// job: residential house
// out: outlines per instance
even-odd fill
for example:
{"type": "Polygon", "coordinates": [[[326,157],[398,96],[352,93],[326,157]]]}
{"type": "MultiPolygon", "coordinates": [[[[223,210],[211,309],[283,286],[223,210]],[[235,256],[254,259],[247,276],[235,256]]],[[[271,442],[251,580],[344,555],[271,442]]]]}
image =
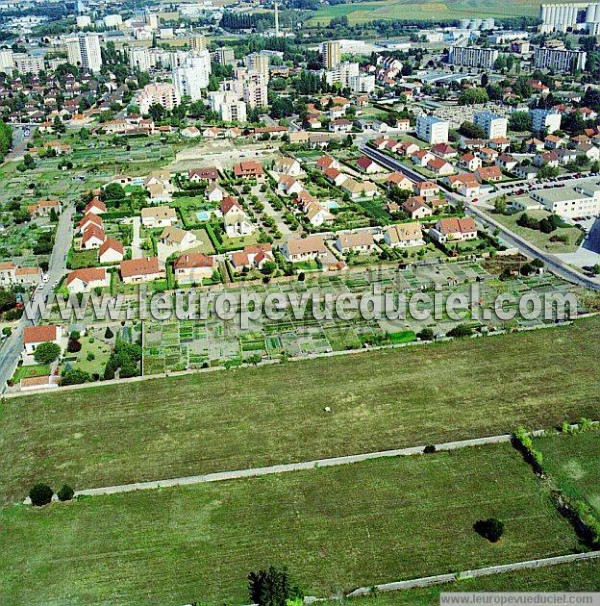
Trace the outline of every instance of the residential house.
{"type": "Polygon", "coordinates": [[[299,262],[325,258],[328,254],[328,250],[322,237],[317,235],[311,235],[305,238],[293,238],[287,241],[282,245],[281,250],[284,257],[290,262],[299,262]]]}
{"type": "Polygon", "coordinates": [[[198,183],[205,182],[214,183],[219,180],[219,175],[218,170],[214,167],[208,167],[206,168],[199,168],[188,171],[188,178],[190,182],[194,183],[198,183]]]}
{"type": "Polygon", "coordinates": [[[443,179],[444,183],[449,186],[452,190],[457,191],[462,195],[471,198],[480,195],[480,184],[472,173],[462,173],[461,174],[449,176],[443,179]]]}
{"type": "Polygon", "coordinates": [[[170,226],[177,222],[177,215],[174,209],[167,206],[156,206],[158,207],[144,208],[141,211],[141,220],[144,227],[152,229],[170,226]]]}
{"type": "Polygon", "coordinates": [[[17,284],[28,285],[32,285],[39,284],[42,279],[42,272],[40,267],[35,266],[33,267],[16,267],[15,272],[14,282],[17,284]]]}
{"type": "Polygon", "coordinates": [[[184,253],[173,263],[174,277],[178,284],[201,284],[204,279],[210,279],[215,272],[216,266],[214,258],[201,253],[184,253]]]}
{"type": "Polygon", "coordinates": [[[438,176],[446,176],[454,173],[454,167],[450,163],[445,160],[441,158],[435,157],[427,163],[426,168],[434,173],[438,176]]]}
{"type": "Polygon", "coordinates": [[[361,156],[356,162],[356,164],[361,171],[367,174],[373,174],[378,173],[384,171],[383,167],[382,167],[370,158],[366,156],[361,156]]]}
{"type": "Polygon", "coordinates": [[[330,221],[334,218],[331,212],[316,201],[307,202],[303,207],[303,211],[311,225],[318,227],[330,221]]]}
{"type": "Polygon", "coordinates": [[[55,325],[43,325],[39,326],[28,326],[23,329],[23,340],[25,352],[26,355],[33,355],[37,347],[43,343],[53,343],[60,346],[62,335],[62,327],[55,325]]]}
{"type": "Polygon", "coordinates": [[[377,194],[377,189],[376,185],[370,182],[358,182],[351,178],[346,178],[340,187],[343,191],[349,195],[351,199],[368,198],[374,198],[377,194]]]}
{"type": "Polygon", "coordinates": [[[11,284],[15,282],[15,274],[17,266],[11,262],[2,262],[0,265],[0,285],[11,284]]]}
{"type": "Polygon", "coordinates": [[[430,181],[422,181],[414,184],[414,191],[415,195],[420,196],[427,200],[430,198],[435,197],[439,194],[440,188],[437,184],[430,181]]]}
{"type": "Polygon", "coordinates": [[[500,166],[496,165],[491,166],[483,166],[478,169],[475,173],[475,177],[479,183],[483,184],[485,182],[497,182],[503,180],[503,175],[500,166]]]}
{"type": "Polygon", "coordinates": [[[335,244],[336,249],[343,254],[354,253],[365,254],[369,254],[376,248],[371,231],[367,230],[363,230],[355,232],[338,234],[335,244]]]}
{"type": "Polygon", "coordinates": [[[431,152],[445,160],[449,160],[453,158],[457,157],[458,153],[454,148],[446,143],[440,143],[432,146],[431,152]]]}
{"type": "Polygon", "coordinates": [[[103,221],[100,216],[91,212],[87,212],[83,217],[78,223],[78,231],[83,234],[87,229],[93,226],[103,230],[104,226],[103,221]]]}
{"type": "Polygon", "coordinates": [[[54,199],[52,200],[42,200],[33,205],[29,205],[27,209],[31,217],[45,218],[49,217],[53,210],[58,214],[62,211],[62,205],[59,200],[54,199]]]}
{"type": "Polygon", "coordinates": [[[119,267],[120,274],[124,284],[130,284],[154,281],[165,277],[164,270],[161,269],[158,257],[150,257],[148,258],[142,258],[126,260],[121,261],[119,267]]]}
{"type": "Polygon", "coordinates": [[[412,191],[413,189],[413,182],[401,172],[394,172],[389,175],[386,180],[386,185],[390,187],[395,186],[400,189],[412,191]]]}
{"type": "Polygon", "coordinates": [[[323,173],[324,173],[329,169],[334,169],[339,171],[341,167],[340,163],[333,157],[328,155],[324,155],[319,158],[316,162],[316,169],[323,173]]]}
{"type": "Polygon", "coordinates": [[[262,166],[259,162],[253,161],[246,161],[235,165],[233,168],[235,178],[248,179],[254,179],[260,182],[264,180],[265,176],[262,166]]]}
{"type": "Polygon", "coordinates": [[[228,237],[241,237],[249,235],[255,231],[255,227],[251,221],[243,208],[239,203],[236,198],[228,197],[221,202],[221,211],[223,218],[225,230],[228,237]]]}
{"type": "Polygon", "coordinates": [[[334,186],[340,187],[349,177],[335,168],[329,168],[324,171],[324,175],[327,180],[331,182],[334,186]]]}
{"type": "Polygon", "coordinates": [[[489,164],[495,162],[499,155],[498,151],[491,148],[487,148],[483,147],[485,148],[480,149],[478,153],[483,163],[489,164]]]}
{"type": "Polygon", "coordinates": [[[402,223],[389,226],[385,229],[384,240],[389,247],[394,248],[398,247],[403,248],[418,246],[422,246],[425,244],[423,237],[420,223],[416,222],[409,222],[407,223],[402,223]]]}
{"type": "Polygon", "coordinates": [[[482,166],[482,159],[470,152],[468,152],[460,157],[459,162],[459,167],[469,171],[474,172],[482,166]]]}
{"type": "Polygon", "coordinates": [[[301,182],[296,180],[295,178],[286,174],[281,174],[278,181],[277,190],[280,193],[286,196],[290,196],[294,194],[299,194],[303,190],[303,186],[301,182]]]}
{"type": "Polygon", "coordinates": [[[515,157],[509,154],[501,154],[498,158],[497,163],[501,168],[503,170],[507,172],[511,172],[518,166],[519,162],[515,157]]]}
{"type": "Polygon", "coordinates": [[[532,163],[539,168],[546,165],[552,167],[558,167],[560,158],[557,152],[552,151],[538,154],[534,157],[532,163]]]}
{"type": "Polygon", "coordinates": [[[99,215],[103,214],[107,212],[107,205],[96,196],[85,206],[84,215],[91,214],[99,215]]]}
{"type": "Polygon", "coordinates": [[[342,133],[346,133],[351,131],[353,126],[352,121],[345,118],[340,117],[332,120],[329,125],[329,131],[332,132],[342,133]]]}
{"type": "Polygon", "coordinates": [[[289,157],[285,156],[281,156],[276,159],[274,163],[273,170],[275,172],[283,175],[287,175],[292,177],[296,177],[302,174],[302,169],[300,163],[296,159],[289,157]]]}
{"type": "Polygon", "coordinates": [[[207,188],[205,194],[206,198],[213,203],[220,203],[227,195],[226,191],[222,188],[216,183],[211,183],[207,188]]]}
{"type": "Polygon", "coordinates": [[[167,226],[163,231],[159,237],[157,243],[157,252],[159,261],[164,262],[173,254],[180,253],[190,249],[197,245],[197,237],[193,232],[184,230],[173,226],[167,226]]]}
{"type": "Polygon", "coordinates": [[[435,158],[435,157],[432,153],[428,151],[423,149],[419,149],[413,153],[410,158],[413,163],[418,166],[423,168],[426,167],[429,162],[435,158]]]}
{"type": "Polygon", "coordinates": [[[477,228],[474,221],[471,217],[465,217],[463,218],[443,218],[438,221],[435,226],[430,228],[429,233],[433,239],[442,244],[453,241],[463,241],[477,239],[477,228]]]}
{"type": "Polygon", "coordinates": [[[84,230],[81,242],[81,249],[84,250],[98,249],[104,242],[106,238],[104,230],[100,228],[95,225],[90,225],[84,230]]]}
{"type": "Polygon", "coordinates": [[[401,209],[412,219],[419,220],[430,216],[433,214],[433,210],[426,204],[425,199],[419,196],[412,196],[403,203],[401,209]]]}
{"type": "Polygon", "coordinates": [[[249,269],[254,267],[260,269],[263,267],[266,262],[275,262],[272,246],[269,244],[256,244],[258,245],[247,246],[241,251],[234,252],[231,256],[231,261],[234,269],[239,270],[246,268],[249,269]]]}
{"type": "Polygon", "coordinates": [[[110,286],[110,278],[105,268],[87,268],[74,270],[67,275],[66,286],[71,293],[87,292],[95,288],[102,288],[110,286]]]}
{"type": "Polygon", "coordinates": [[[113,238],[106,238],[104,242],[99,249],[99,262],[102,264],[113,264],[122,261],[124,257],[124,247],[122,243],[113,238]]]}

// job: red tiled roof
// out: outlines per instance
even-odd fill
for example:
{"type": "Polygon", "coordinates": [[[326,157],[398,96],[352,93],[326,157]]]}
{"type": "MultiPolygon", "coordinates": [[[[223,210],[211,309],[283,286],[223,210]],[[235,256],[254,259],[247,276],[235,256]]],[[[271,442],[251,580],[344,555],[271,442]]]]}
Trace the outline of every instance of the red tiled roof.
{"type": "Polygon", "coordinates": [[[23,339],[25,344],[48,342],[56,340],[57,336],[57,325],[48,325],[46,326],[35,326],[25,327],[23,333],[23,339]]]}

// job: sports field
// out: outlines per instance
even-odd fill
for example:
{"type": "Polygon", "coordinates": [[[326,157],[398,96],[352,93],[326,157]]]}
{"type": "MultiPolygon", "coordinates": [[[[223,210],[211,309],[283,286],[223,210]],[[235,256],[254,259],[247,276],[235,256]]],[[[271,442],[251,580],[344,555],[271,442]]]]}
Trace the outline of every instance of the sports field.
{"type": "Polygon", "coordinates": [[[45,480],[56,486],[66,481],[79,489],[336,456],[512,432],[517,426],[544,427],[583,417],[600,418],[598,358],[600,351],[600,317],[593,317],[565,327],[410,348],[324,358],[257,368],[229,370],[17,398],[3,401],[0,417],[1,502],[21,501],[33,483],[45,480]]]}
{"type": "Polygon", "coordinates": [[[600,521],[600,430],[572,435],[568,434],[535,439],[533,447],[542,452],[544,470],[553,478],[560,489],[570,498],[581,499],[588,503],[594,511],[600,521]]]}
{"type": "Polygon", "coordinates": [[[371,2],[357,2],[324,7],[317,10],[308,22],[308,25],[327,24],[333,17],[347,16],[350,24],[363,23],[381,19],[388,20],[450,20],[464,18],[475,18],[538,17],[540,3],[529,0],[515,0],[509,3],[505,3],[500,0],[448,0],[444,1],[430,0],[423,0],[415,2],[408,0],[386,0],[371,2]]]}
{"type": "Polygon", "coordinates": [[[308,595],[327,596],[344,589],[400,579],[563,554],[574,548],[577,540],[568,522],[555,511],[545,487],[509,443],[454,452],[380,460],[340,467],[238,481],[93,498],[36,509],[20,505],[4,511],[0,539],[0,604],[182,604],[201,599],[211,604],[247,604],[246,579],[248,572],[273,563],[286,563],[308,595]],[[495,516],[505,522],[505,532],[500,542],[492,544],[473,531],[475,521],[495,516]]]}

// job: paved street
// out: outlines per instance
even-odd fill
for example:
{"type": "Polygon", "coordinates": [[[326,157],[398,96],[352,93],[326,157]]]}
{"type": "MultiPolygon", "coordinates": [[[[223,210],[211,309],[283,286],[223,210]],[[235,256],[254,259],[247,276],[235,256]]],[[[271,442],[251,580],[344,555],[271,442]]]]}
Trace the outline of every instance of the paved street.
{"type": "MultiPolygon", "coordinates": [[[[45,298],[52,291],[54,283],[61,279],[66,270],[66,258],[71,244],[73,232],[73,217],[75,212],[74,205],[67,206],[60,216],[57,228],[54,247],[50,259],[48,273],[49,279],[41,289],[35,291],[33,298],[34,302],[43,302],[45,298]]],[[[14,373],[22,350],[23,328],[34,323],[23,316],[0,350],[0,394],[6,390],[6,383],[14,373]]]]}

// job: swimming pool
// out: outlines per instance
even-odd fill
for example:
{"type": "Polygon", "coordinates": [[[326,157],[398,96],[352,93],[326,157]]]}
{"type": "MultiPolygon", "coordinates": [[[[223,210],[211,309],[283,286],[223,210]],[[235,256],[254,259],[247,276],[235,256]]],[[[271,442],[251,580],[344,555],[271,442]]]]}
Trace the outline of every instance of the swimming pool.
{"type": "Polygon", "coordinates": [[[198,220],[203,221],[207,221],[210,219],[211,213],[208,211],[198,211],[196,214],[198,220]]]}
{"type": "Polygon", "coordinates": [[[336,209],[340,208],[340,206],[336,201],[330,200],[332,201],[327,201],[324,203],[328,210],[336,209]]]}

